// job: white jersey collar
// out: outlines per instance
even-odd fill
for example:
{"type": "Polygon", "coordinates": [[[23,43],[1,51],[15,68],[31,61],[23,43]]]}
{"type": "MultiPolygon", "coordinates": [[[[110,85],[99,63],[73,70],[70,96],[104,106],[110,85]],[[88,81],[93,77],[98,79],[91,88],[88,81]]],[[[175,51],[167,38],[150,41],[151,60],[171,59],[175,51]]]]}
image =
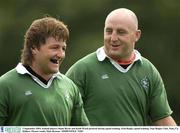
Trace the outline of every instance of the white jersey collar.
{"type": "Polygon", "coordinates": [[[17,64],[16,69],[17,73],[22,74],[29,74],[36,83],[37,83],[44,88],[49,88],[54,78],[59,78],[60,80],[62,76],[60,72],[58,72],[54,74],[53,75],[49,81],[48,81],[47,85],[45,84],[35,76],[30,73],[22,64],[23,63],[18,63],[18,66],[17,64]]]}
{"type": "Polygon", "coordinates": [[[114,66],[121,72],[125,73],[131,68],[134,63],[135,62],[139,60],[140,61],[142,61],[142,58],[140,53],[136,50],[134,50],[134,51],[136,55],[136,57],[133,63],[131,64],[125,69],[122,67],[115,61],[111,58],[107,56],[104,50],[104,47],[99,47],[101,48],[97,49],[96,54],[99,61],[104,61],[106,57],[107,58],[108,58],[112,64],[114,66]]]}

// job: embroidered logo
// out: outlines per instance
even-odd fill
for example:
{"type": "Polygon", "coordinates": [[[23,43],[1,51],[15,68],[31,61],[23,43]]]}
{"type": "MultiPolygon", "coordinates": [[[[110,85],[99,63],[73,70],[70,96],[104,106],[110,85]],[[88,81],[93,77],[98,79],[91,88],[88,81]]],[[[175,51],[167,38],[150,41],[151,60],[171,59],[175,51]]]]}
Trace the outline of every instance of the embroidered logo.
{"type": "Polygon", "coordinates": [[[106,79],[110,77],[106,74],[105,74],[101,76],[102,79],[106,79]]]}
{"type": "Polygon", "coordinates": [[[143,77],[145,78],[141,79],[141,84],[144,89],[148,89],[149,87],[149,81],[147,77],[143,77]]]}
{"type": "Polygon", "coordinates": [[[26,91],[25,94],[27,96],[32,95],[32,92],[29,90],[30,91],[26,91]]]}

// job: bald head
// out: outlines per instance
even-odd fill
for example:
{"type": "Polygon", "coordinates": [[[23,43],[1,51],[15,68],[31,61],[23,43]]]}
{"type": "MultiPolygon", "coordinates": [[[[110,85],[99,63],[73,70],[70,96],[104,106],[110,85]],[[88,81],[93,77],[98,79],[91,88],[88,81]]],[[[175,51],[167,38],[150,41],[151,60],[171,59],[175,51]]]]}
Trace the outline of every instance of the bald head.
{"type": "Polygon", "coordinates": [[[128,21],[131,25],[133,29],[134,27],[137,31],[138,27],[138,20],[136,15],[135,14],[135,13],[128,9],[124,8],[118,8],[120,9],[116,9],[109,13],[107,17],[106,16],[105,24],[105,26],[107,22],[110,21],[116,20],[117,21],[125,21],[123,22],[128,21]]]}

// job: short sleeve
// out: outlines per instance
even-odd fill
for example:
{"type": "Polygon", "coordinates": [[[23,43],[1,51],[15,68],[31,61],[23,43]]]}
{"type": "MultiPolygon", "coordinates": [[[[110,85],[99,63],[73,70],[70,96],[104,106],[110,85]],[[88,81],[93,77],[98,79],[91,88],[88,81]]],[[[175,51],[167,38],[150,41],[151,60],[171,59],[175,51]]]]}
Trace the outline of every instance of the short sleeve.
{"type": "Polygon", "coordinates": [[[152,83],[150,95],[150,116],[153,122],[154,121],[155,121],[166,117],[172,114],[172,111],[169,105],[166,92],[163,81],[160,74],[159,73],[155,67],[153,65],[152,79],[152,83]]]}
{"type": "Polygon", "coordinates": [[[8,113],[7,108],[8,110],[7,103],[7,99],[8,101],[7,94],[6,90],[7,90],[4,85],[1,81],[1,77],[0,79],[0,126],[6,125],[5,124],[5,122],[8,116],[7,111],[8,113]]]}

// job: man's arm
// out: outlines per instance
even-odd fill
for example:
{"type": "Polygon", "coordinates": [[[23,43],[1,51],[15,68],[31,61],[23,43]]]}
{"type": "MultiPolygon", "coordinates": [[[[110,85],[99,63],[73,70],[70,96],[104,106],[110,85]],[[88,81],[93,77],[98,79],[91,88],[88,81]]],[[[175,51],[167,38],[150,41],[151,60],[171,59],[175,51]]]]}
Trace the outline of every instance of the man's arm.
{"type": "Polygon", "coordinates": [[[169,117],[166,117],[162,119],[158,120],[154,122],[153,123],[154,126],[177,126],[176,122],[174,120],[171,116],[167,116],[169,117]]]}

